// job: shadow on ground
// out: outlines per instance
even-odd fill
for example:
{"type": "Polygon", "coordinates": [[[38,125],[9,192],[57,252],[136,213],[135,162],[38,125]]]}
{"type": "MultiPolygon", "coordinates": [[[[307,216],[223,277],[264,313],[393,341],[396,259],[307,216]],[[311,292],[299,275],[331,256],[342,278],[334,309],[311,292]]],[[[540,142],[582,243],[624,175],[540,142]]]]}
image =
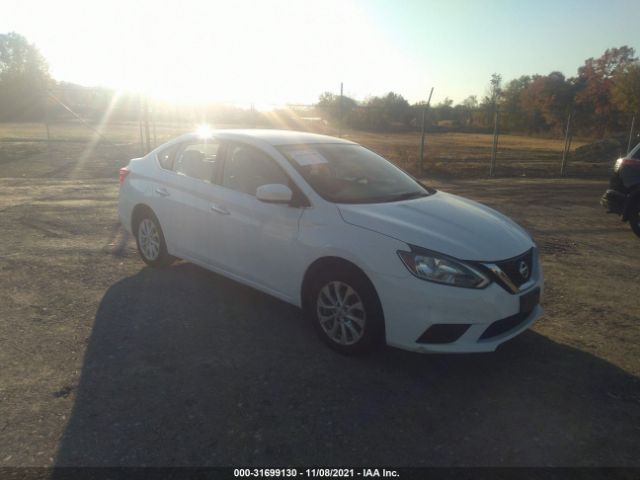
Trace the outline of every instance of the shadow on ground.
{"type": "Polygon", "coordinates": [[[278,466],[293,465],[637,465],[640,433],[639,380],[603,360],[529,332],[504,345],[495,354],[423,356],[390,349],[362,358],[345,358],[325,348],[296,308],[184,262],[162,270],[146,269],[111,286],[98,308],[79,385],[68,387],[76,402],[56,459],[56,465],[196,465],[278,466]]]}

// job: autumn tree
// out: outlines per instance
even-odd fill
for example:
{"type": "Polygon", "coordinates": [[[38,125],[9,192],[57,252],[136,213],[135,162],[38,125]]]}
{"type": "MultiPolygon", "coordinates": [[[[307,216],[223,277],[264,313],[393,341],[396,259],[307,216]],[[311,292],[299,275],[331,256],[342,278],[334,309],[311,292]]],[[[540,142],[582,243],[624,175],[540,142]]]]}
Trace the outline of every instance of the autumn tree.
{"type": "Polygon", "coordinates": [[[410,106],[406,99],[401,95],[394,92],[390,92],[386,95],[381,97],[372,97],[366,102],[366,106],[373,109],[377,109],[382,112],[385,118],[390,122],[394,122],[406,124],[409,120],[410,114],[410,106]]]}
{"type": "Polygon", "coordinates": [[[359,108],[353,111],[348,120],[350,125],[356,128],[360,128],[379,131],[388,130],[392,128],[405,127],[409,125],[412,118],[411,108],[406,99],[399,94],[390,92],[383,96],[375,96],[368,99],[364,103],[363,108],[359,108]]]}
{"type": "Polygon", "coordinates": [[[576,83],[577,92],[575,97],[576,105],[580,113],[580,119],[583,125],[592,125],[597,133],[601,135],[608,130],[614,130],[620,127],[616,121],[616,105],[613,101],[613,92],[614,78],[626,69],[631,64],[637,60],[634,49],[627,46],[617,48],[607,49],[603,55],[597,59],[591,58],[587,59],[584,65],[579,68],[576,83]]]}
{"type": "Polygon", "coordinates": [[[452,116],[454,112],[453,106],[453,102],[454,101],[447,97],[445,99],[431,109],[432,110],[431,115],[433,119],[436,123],[440,121],[449,121],[453,119],[452,116]]]}
{"type": "Polygon", "coordinates": [[[466,108],[471,109],[475,109],[478,107],[479,103],[476,95],[471,95],[464,99],[462,103],[466,108]]]}
{"type": "Polygon", "coordinates": [[[618,71],[614,79],[612,90],[612,94],[613,100],[617,108],[621,111],[630,114],[640,114],[640,62],[634,62],[626,65],[618,71]]]}
{"type": "Polygon", "coordinates": [[[574,93],[572,83],[566,80],[563,74],[557,71],[545,76],[539,76],[534,79],[521,92],[521,106],[527,113],[530,128],[537,131],[552,130],[557,132],[561,131],[572,106],[574,93]]]}
{"type": "Polygon", "coordinates": [[[47,88],[51,81],[46,61],[34,45],[30,44],[25,37],[13,32],[6,34],[0,34],[0,120],[26,120],[43,118],[47,88]]]}
{"type": "Polygon", "coordinates": [[[532,76],[524,75],[507,83],[506,87],[502,90],[501,109],[504,116],[503,125],[510,129],[525,130],[528,126],[527,121],[528,119],[526,114],[523,110],[521,104],[523,93],[528,87],[532,81],[532,76]]]}
{"type": "Polygon", "coordinates": [[[343,118],[348,117],[351,111],[357,106],[357,102],[353,99],[347,96],[336,95],[330,92],[323,92],[320,96],[316,106],[319,108],[321,115],[332,120],[338,120],[342,117],[343,118]]]}

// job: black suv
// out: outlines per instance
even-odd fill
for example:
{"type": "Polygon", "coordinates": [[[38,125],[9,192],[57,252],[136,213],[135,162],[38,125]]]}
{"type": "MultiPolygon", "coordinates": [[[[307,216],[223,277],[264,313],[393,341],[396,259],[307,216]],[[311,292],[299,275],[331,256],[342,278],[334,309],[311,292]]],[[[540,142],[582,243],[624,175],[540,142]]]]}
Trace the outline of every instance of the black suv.
{"type": "Polygon", "coordinates": [[[614,168],[614,172],[610,180],[609,188],[601,198],[600,203],[606,208],[608,213],[613,213],[621,215],[623,223],[628,221],[635,234],[640,238],[640,143],[624,157],[617,160],[614,168]]]}

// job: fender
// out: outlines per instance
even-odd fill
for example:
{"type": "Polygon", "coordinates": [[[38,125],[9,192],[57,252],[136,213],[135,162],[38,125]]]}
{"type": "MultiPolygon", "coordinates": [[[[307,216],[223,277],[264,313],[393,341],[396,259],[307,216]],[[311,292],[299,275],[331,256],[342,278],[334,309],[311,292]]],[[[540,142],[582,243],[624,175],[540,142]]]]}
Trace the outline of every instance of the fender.
{"type": "Polygon", "coordinates": [[[628,221],[632,210],[633,206],[640,202],[640,185],[637,185],[628,195],[624,205],[622,216],[622,221],[624,222],[628,221]]]}

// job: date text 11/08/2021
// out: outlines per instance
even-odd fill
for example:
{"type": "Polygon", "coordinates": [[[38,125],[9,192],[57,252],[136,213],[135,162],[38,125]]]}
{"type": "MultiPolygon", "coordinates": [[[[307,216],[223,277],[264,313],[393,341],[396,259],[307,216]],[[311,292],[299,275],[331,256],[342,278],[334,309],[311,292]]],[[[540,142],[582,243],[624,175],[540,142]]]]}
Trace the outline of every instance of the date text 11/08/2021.
{"type": "Polygon", "coordinates": [[[306,469],[284,468],[255,468],[251,469],[245,468],[238,468],[233,470],[233,476],[237,478],[250,477],[286,477],[293,478],[297,477],[320,478],[355,478],[359,477],[366,478],[390,478],[399,477],[398,471],[392,469],[366,468],[357,469],[343,468],[310,468],[306,469]]]}

